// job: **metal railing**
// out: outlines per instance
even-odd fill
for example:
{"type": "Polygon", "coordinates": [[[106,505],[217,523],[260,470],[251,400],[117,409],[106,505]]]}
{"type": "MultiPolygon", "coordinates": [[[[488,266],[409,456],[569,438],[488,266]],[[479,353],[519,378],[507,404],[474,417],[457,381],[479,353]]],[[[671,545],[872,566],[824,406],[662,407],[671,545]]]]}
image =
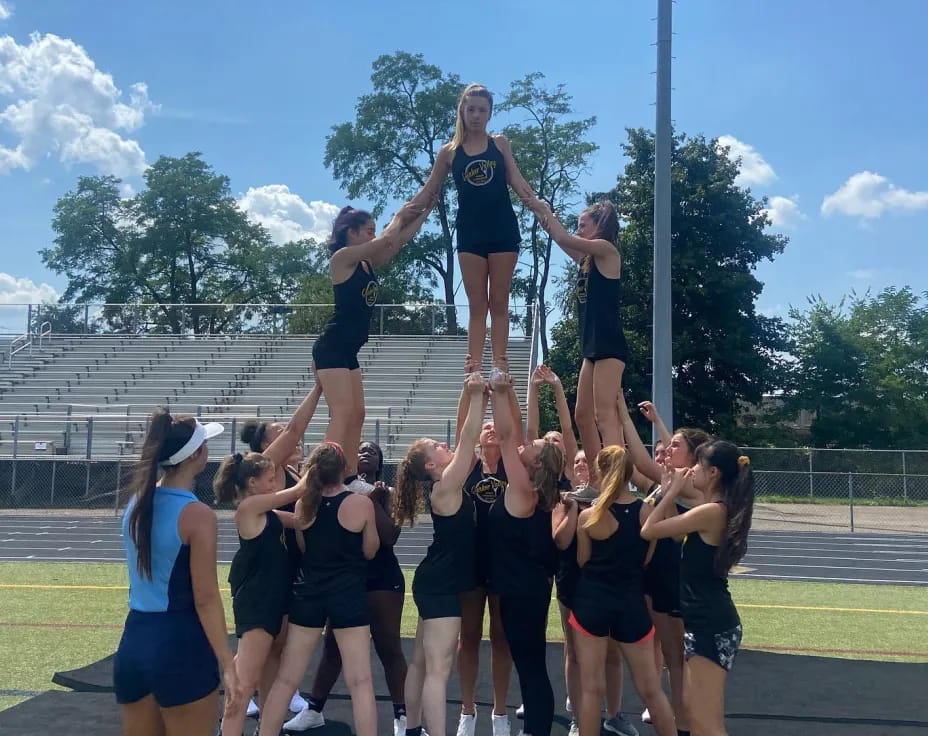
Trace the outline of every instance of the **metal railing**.
{"type": "MultiPolygon", "coordinates": [[[[129,303],[33,304],[0,304],[0,335],[18,335],[24,331],[15,325],[25,324],[25,334],[43,333],[45,323],[57,334],[161,335],[211,335],[245,333],[256,334],[318,334],[331,314],[334,306],[330,303],[181,304],[129,303]],[[33,326],[40,318],[45,320],[37,331],[33,326]]],[[[431,303],[375,304],[370,327],[371,334],[430,335],[463,334],[468,320],[468,304],[431,303]]],[[[526,304],[510,304],[510,322],[512,335],[528,338],[531,332],[526,304]]]]}

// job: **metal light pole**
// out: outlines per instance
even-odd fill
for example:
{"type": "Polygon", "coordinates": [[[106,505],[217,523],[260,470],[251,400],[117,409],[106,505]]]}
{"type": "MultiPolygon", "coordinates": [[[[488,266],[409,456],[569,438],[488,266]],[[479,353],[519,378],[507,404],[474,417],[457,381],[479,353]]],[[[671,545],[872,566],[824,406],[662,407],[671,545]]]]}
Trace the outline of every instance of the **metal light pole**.
{"type": "MultiPolygon", "coordinates": [[[[657,75],[653,244],[653,308],[652,327],[653,349],[652,380],[652,400],[668,427],[673,427],[671,281],[671,154],[672,136],[671,113],[671,70],[672,0],[658,0],[657,35],[657,75]]],[[[658,440],[657,429],[653,428],[652,441],[658,440]]]]}

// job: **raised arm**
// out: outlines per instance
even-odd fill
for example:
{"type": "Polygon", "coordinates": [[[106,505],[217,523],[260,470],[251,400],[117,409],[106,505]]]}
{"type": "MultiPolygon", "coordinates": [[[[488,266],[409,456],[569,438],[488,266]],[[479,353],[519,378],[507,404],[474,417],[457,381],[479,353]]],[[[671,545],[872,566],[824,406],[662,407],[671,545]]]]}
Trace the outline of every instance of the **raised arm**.
{"type": "Polygon", "coordinates": [[[493,140],[504,159],[508,185],[524,203],[535,196],[534,192],[523,176],[515,160],[510,143],[504,135],[494,135],[493,140]]]}
{"type": "Polygon", "coordinates": [[[235,517],[242,515],[261,517],[267,512],[295,502],[301,497],[305,490],[308,476],[303,476],[297,484],[290,488],[272,493],[259,493],[247,496],[239,502],[235,517]]]}
{"type": "Polygon", "coordinates": [[[279,467],[283,465],[292,453],[295,446],[301,439],[317,408],[322,391],[321,385],[317,380],[313,387],[295,411],[283,432],[261,453],[267,457],[279,467]]]}
{"type": "Polygon", "coordinates": [[[433,497],[460,492],[474,464],[473,448],[478,442],[483,417],[485,384],[479,373],[471,373],[466,378],[461,398],[466,397],[468,407],[466,417],[461,429],[459,442],[456,446],[452,460],[444,470],[440,481],[432,490],[433,497]]]}
{"type": "Polygon", "coordinates": [[[375,556],[380,546],[380,539],[378,533],[373,502],[364,495],[363,499],[366,503],[364,509],[365,520],[362,532],[362,552],[365,559],[370,560],[375,556]]]}
{"type": "Polygon", "coordinates": [[[599,259],[598,265],[604,266],[613,260],[617,265],[620,261],[618,250],[614,244],[604,239],[596,239],[590,240],[574,235],[566,230],[552,211],[547,203],[534,197],[529,203],[529,207],[540,221],[542,227],[569,256],[578,262],[584,255],[591,255],[599,259]]]}
{"type": "Polygon", "coordinates": [[[644,446],[640,438],[628,411],[624,396],[620,392],[617,402],[619,419],[624,431],[625,442],[633,463],[637,469],[642,475],[655,482],[660,481],[664,469],[655,462],[644,446]]]}
{"type": "Polygon", "coordinates": [[[672,480],[668,477],[662,484],[662,497],[660,502],[643,523],[640,534],[643,539],[650,541],[670,537],[679,538],[694,532],[719,532],[725,525],[725,509],[721,504],[711,503],[697,506],[682,514],[677,515],[676,500],[690,470],[676,469],[673,474],[672,480]]]}
{"type": "MultiPolygon", "coordinates": [[[[508,487],[520,495],[526,503],[534,504],[532,483],[519,455],[518,448],[520,444],[521,427],[520,425],[517,436],[512,410],[514,395],[510,376],[504,374],[491,382],[491,398],[495,427],[502,458],[508,481],[508,487]]],[[[521,418],[517,421],[521,425],[521,418]]]]}
{"type": "Polygon", "coordinates": [[[411,202],[421,205],[426,205],[437,199],[450,170],[453,157],[449,144],[445,144],[440,149],[430,174],[422,188],[413,198],[411,202]]]}
{"type": "Polygon", "coordinates": [[[669,448],[672,438],[671,434],[651,401],[643,401],[638,404],[638,407],[643,416],[657,428],[659,437],[665,448],[669,448]]]}
{"type": "Polygon", "coordinates": [[[556,409],[565,450],[565,476],[573,483],[574,479],[573,472],[573,465],[578,448],[576,438],[574,434],[572,420],[564,389],[560,379],[550,367],[544,365],[544,373],[546,382],[551,385],[554,392],[556,409]]]}
{"type": "Polygon", "coordinates": [[[422,204],[407,202],[399,210],[380,236],[362,244],[339,249],[331,258],[330,269],[334,275],[337,272],[350,272],[362,261],[367,261],[377,268],[389,262],[409,240],[413,237],[427,217],[431,209],[429,203],[422,204]]]}
{"type": "Polygon", "coordinates": [[[579,508],[575,499],[565,496],[561,503],[557,504],[552,512],[552,536],[557,548],[562,551],[566,550],[569,546],[576,533],[579,508]]]}
{"type": "Polygon", "coordinates": [[[527,404],[526,409],[526,419],[525,440],[529,442],[533,441],[539,437],[540,427],[540,410],[538,398],[538,389],[545,381],[543,366],[540,365],[535,368],[530,378],[527,404]]]}

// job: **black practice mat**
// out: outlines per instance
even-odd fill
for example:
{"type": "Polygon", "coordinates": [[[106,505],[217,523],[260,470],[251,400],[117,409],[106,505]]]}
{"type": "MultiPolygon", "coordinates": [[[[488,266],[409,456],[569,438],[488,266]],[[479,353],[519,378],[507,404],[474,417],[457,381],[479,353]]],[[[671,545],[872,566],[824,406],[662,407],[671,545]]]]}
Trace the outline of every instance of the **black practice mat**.
{"type": "MultiPolygon", "coordinates": [[[[877,723],[928,727],[928,709],[925,705],[928,688],[928,665],[913,663],[897,663],[801,656],[742,650],[730,675],[726,696],[726,711],[732,718],[732,728],[738,728],[738,718],[781,719],[808,719],[810,724],[826,721],[865,725],[877,723]]],[[[80,669],[57,673],[52,680],[57,684],[84,692],[108,692],[112,690],[112,660],[111,656],[80,669]]],[[[548,670],[555,690],[557,710],[562,716],[566,691],[563,675],[563,645],[551,642],[548,646],[548,670]]],[[[489,668],[490,654],[489,641],[482,643],[476,701],[483,706],[492,705],[492,687],[489,668]]],[[[638,715],[643,709],[626,672],[623,711],[638,715]]],[[[379,700],[390,700],[378,659],[371,652],[375,692],[379,700]]],[[[461,703],[458,676],[453,672],[448,684],[448,703],[461,703]]],[[[514,709],[521,701],[517,678],[514,671],[507,702],[514,709]]],[[[301,687],[304,694],[310,691],[316,662],[321,654],[320,645],[301,687]]],[[[347,690],[340,678],[331,696],[347,698],[347,690]]],[[[404,639],[403,647],[408,659],[412,650],[412,639],[404,639]]]]}

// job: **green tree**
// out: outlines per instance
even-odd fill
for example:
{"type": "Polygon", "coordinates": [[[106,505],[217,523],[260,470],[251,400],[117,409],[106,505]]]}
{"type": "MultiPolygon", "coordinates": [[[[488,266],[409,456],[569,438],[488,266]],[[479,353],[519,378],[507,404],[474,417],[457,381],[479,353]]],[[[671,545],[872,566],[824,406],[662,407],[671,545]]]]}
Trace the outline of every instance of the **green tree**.
{"type": "MultiPolygon", "coordinates": [[[[350,198],[367,197],[375,204],[375,214],[379,214],[391,200],[411,198],[424,184],[430,173],[441,146],[453,136],[457,99],[462,87],[458,75],[446,75],[436,66],[425,63],[423,55],[398,52],[381,56],[374,61],[371,79],[373,92],[361,96],[357,101],[355,121],[335,125],[326,143],[325,165],[330,168],[350,198]]],[[[444,186],[432,217],[438,223],[438,232],[421,236],[405,247],[414,258],[434,271],[445,302],[452,305],[455,300],[455,276],[454,227],[452,213],[454,189],[444,186]]],[[[457,332],[457,319],[453,309],[449,309],[446,317],[449,330],[457,332]]]]}
{"type": "MultiPolygon", "coordinates": [[[[734,183],[739,167],[713,139],[676,135],[672,155],[672,274],[675,425],[695,425],[717,433],[733,433],[741,405],[759,403],[764,393],[777,387],[778,354],[789,346],[780,320],[756,314],[755,303],[763,287],[752,272],[760,261],[772,259],[785,248],[787,238],[765,232],[770,223],[763,210],[766,203],[734,183]]],[[[632,129],[623,148],[628,161],[616,187],[605,195],[615,203],[625,223],[621,237],[623,296],[622,314],[631,353],[623,382],[628,396],[636,402],[650,396],[654,137],[648,130],[632,129]]],[[[549,361],[567,386],[576,384],[579,366],[576,328],[572,311],[565,315],[564,329],[551,330],[554,342],[549,361]]]]}
{"type": "Polygon", "coordinates": [[[254,323],[256,315],[242,309],[189,306],[183,309],[171,305],[227,304],[286,301],[294,292],[303,255],[298,246],[275,248],[264,228],[251,222],[231,196],[228,177],[216,174],[197,152],[179,158],[161,157],[145,172],[145,189],[128,200],[119,196],[120,180],[113,177],[80,177],[76,191],[67,194],[55,204],[52,226],[55,234],[54,246],[40,252],[46,267],[69,278],[64,301],[120,303],[141,302],[157,305],[149,310],[110,308],[103,314],[111,328],[201,333],[254,323]]]}
{"type": "Polygon", "coordinates": [[[794,410],[812,411],[811,440],[815,447],[849,447],[892,448],[923,447],[928,441],[928,293],[919,297],[908,287],[900,289],[888,288],[875,295],[851,295],[832,306],[820,298],[810,299],[808,310],[791,309],[789,330],[795,361],[791,366],[787,406],[794,410]]]}
{"type": "MultiPolygon", "coordinates": [[[[595,117],[572,121],[572,98],[561,83],[552,89],[543,86],[545,76],[538,71],[512,83],[509,92],[497,109],[524,116],[524,122],[507,125],[502,131],[510,141],[521,171],[539,198],[547,202],[555,212],[563,213],[575,203],[581,193],[577,181],[587,168],[589,158],[599,147],[585,138],[596,122],[595,117]]],[[[536,305],[540,307],[538,314],[543,358],[548,358],[547,321],[550,311],[545,305],[551,265],[552,241],[529,210],[521,206],[518,211],[522,230],[528,237],[523,242],[523,252],[530,258],[527,276],[515,279],[513,293],[521,296],[529,307],[522,317],[524,331],[530,335],[536,305]]]]}

